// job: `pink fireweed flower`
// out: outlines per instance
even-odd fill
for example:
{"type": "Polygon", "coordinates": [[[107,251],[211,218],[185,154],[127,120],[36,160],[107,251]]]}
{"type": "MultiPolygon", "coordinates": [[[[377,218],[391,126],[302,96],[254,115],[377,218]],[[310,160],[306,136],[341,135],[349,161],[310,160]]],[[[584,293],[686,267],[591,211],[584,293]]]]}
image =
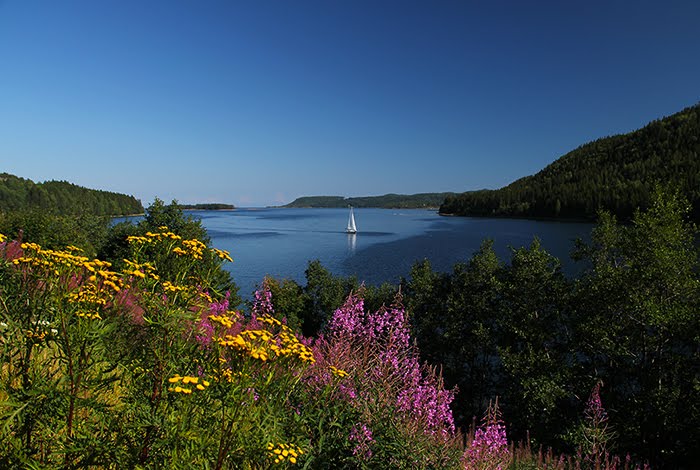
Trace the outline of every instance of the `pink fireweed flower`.
{"type": "Polygon", "coordinates": [[[598,382],[594,387],[586,404],[584,415],[583,435],[584,439],[582,451],[586,454],[586,460],[594,463],[602,460],[607,454],[607,443],[614,437],[614,433],[609,429],[607,413],[603,407],[600,395],[600,389],[603,382],[598,382]]]}
{"type": "Polygon", "coordinates": [[[366,329],[365,325],[366,321],[365,319],[366,315],[364,311],[364,300],[354,295],[350,295],[343,306],[335,311],[329,323],[328,328],[331,336],[336,337],[341,337],[346,336],[351,338],[365,336],[366,329]]]}
{"type": "Polygon", "coordinates": [[[372,451],[371,446],[374,442],[372,431],[365,423],[359,423],[352,427],[348,439],[356,444],[353,450],[353,454],[361,460],[369,460],[372,456],[372,451]]]}
{"type": "Polygon", "coordinates": [[[265,315],[274,315],[274,310],[272,302],[272,296],[267,279],[265,279],[262,284],[262,290],[255,290],[252,312],[253,317],[259,317],[265,315]]]}
{"type": "Polygon", "coordinates": [[[417,348],[411,344],[408,322],[404,308],[398,304],[373,313],[365,312],[363,300],[358,295],[350,295],[344,305],[335,312],[328,325],[328,334],[325,340],[327,347],[327,355],[336,358],[337,363],[342,364],[354,382],[354,393],[342,395],[352,396],[351,402],[356,403],[364,399],[377,383],[393,384],[385,391],[384,398],[389,406],[396,406],[405,419],[413,422],[425,433],[445,439],[454,435],[455,427],[450,405],[454,397],[454,391],[445,390],[440,375],[420,364],[417,348]]]}
{"type": "Polygon", "coordinates": [[[585,415],[590,424],[596,427],[603,425],[607,420],[607,414],[602,404],[600,393],[601,382],[597,382],[592,390],[586,406],[585,415]]]}
{"type": "Polygon", "coordinates": [[[464,469],[468,470],[502,470],[508,467],[511,457],[507,439],[505,426],[500,419],[500,414],[497,401],[494,405],[490,405],[485,415],[482,426],[476,430],[473,438],[469,444],[463,456],[464,469]]]}

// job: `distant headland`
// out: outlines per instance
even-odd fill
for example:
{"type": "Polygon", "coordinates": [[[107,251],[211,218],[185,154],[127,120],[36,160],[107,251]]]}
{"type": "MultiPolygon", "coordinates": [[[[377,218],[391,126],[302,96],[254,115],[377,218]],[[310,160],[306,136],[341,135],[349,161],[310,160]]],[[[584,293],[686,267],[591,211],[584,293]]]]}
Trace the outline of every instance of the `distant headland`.
{"type": "Polygon", "coordinates": [[[281,207],[294,208],[342,208],[350,205],[357,208],[380,208],[427,209],[432,208],[437,209],[445,200],[447,196],[453,196],[456,194],[447,192],[445,193],[423,193],[410,195],[392,194],[387,194],[379,196],[354,197],[332,196],[308,196],[297,198],[292,202],[281,207]]]}
{"type": "Polygon", "coordinates": [[[235,206],[231,204],[219,203],[203,203],[199,204],[177,204],[183,210],[231,210],[235,209],[235,206]]]}

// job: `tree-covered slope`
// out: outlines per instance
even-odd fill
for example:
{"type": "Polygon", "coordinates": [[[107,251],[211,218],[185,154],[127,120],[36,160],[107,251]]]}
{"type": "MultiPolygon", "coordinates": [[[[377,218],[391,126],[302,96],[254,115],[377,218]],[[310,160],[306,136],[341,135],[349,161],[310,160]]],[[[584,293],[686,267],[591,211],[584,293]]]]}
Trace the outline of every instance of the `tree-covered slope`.
{"type": "Polygon", "coordinates": [[[340,196],[319,196],[301,197],[283,207],[303,207],[336,208],[346,207],[350,205],[361,208],[373,207],[374,208],[422,208],[439,207],[445,199],[447,197],[454,195],[454,193],[423,193],[411,195],[387,194],[380,196],[355,197],[347,198],[340,196]]]}
{"type": "Polygon", "coordinates": [[[34,183],[33,181],[6,173],[0,173],[0,211],[11,211],[31,209],[40,209],[53,212],[62,215],[76,214],[113,215],[121,215],[142,213],[144,209],[140,201],[133,196],[106,191],[89,189],[63,181],[50,181],[42,183],[34,183]]]}
{"type": "Polygon", "coordinates": [[[601,207],[623,218],[629,218],[637,207],[646,208],[653,188],[657,183],[674,185],[688,198],[693,207],[693,216],[700,219],[700,105],[695,105],[671,116],[652,122],[643,128],[627,134],[607,137],[585,144],[563,156],[534,175],[522,178],[501,189],[469,192],[446,198],[439,211],[443,214],[482,216],[542,217],[576,217],[593,218],[601,207]]]}

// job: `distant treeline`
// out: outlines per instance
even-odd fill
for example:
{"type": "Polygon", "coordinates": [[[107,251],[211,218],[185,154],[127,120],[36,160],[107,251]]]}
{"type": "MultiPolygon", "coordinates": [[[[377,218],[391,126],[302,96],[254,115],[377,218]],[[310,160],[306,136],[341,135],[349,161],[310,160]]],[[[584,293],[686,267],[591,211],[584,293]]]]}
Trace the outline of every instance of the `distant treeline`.
{"type": "Polygon", "coordinates": [[[452,193],[421,193],[412,195],[388,194],[380,196],[355,197],[347,198],[340,196],[319,196],[301,197],[283,207],[339,208],[350,206],[361,208],[436,208],[440,206],[447,197],[455,195],[452,193]]]}
{"type": "Polygon", "coordinates": [[[144,209],[140,201],[133,196],[106,191],[89,189],[63,181],[50,181],[42,183],[34,183],[33,181],[6,173],[0,173],[0,211],[15,211],[37,209],[61,215],[70,215],[87,214],[103,216],[110,216],[136,214],[144,213],[144,209]]]}
{"type": "Polygon", "coordinates": [[[700,105],[695,105],[669,117],[654,121],[643,128],[627,134],[603,138],[584,145],[563,156],[535,175],[522,178],[501,189],[475,191],[447,197],[439,213],[469,216],[553,217],[570,218],[594,218],[600,208],[608,210],[620,217],[628,220],[638,207],[647,208],[655,183],[669,184],[678,188],[692,204],[692,218],[700,220],[700,105]]]}
{"type": "Polygon", "coordinates": [[[230,210],[235,209],[235,206],[231,204],[217,203],[205,203],[201,204],[178,204],[182,210],[230,210]]]}

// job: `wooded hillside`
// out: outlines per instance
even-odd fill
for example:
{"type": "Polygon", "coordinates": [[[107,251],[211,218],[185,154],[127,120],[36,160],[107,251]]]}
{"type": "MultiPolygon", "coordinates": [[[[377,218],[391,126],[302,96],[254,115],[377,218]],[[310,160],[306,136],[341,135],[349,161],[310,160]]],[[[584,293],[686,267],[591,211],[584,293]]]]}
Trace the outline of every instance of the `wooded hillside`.
{"type": "Polygon", "coordinates": [[[594,218],[601,207],[625,219],[630,218],[635,209],[648,207],[653,187],[659,183],[677,188],[692,203],[692,217],[700,220],[700,105],[695,105],[671,116],[652,122],[643,128],[627,134],[602,138],[584,145],[563,156],[536,174],[522,178],[501,189],[468,192],[446,198],[439,213],[469,216],[553,217],[570,218],[594,218]]]}
{"type": "Polygon", "coordinates": [[[87,214],[113,216],[143,213],[144,209],[140,201],[133,196],[112,192],[85,188],[65,181],[50,181],[42,183],[35,183],[30,180],[6,173],[0,173],[0,211],[11,211],[31,209],[40,209],[62,215],[79,214],[87,214]]]}

